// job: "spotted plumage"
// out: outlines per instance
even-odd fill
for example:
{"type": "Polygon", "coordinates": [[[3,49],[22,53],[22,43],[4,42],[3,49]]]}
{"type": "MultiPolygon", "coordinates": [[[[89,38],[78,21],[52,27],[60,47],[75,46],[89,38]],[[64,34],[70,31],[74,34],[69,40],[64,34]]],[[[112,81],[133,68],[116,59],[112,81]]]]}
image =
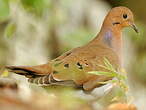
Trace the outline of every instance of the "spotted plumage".
{"type": "Polygon", "coordinates": [[[121,67],[121,63],[122,47],[123,43],[121,33],[122,29],[125,27],[131,26],[137,33],[137,29],[134,24],[133,15],[131,11],[128,8],[124,7],[115,7],[106,16],[102,26],[101,30],[95,38],[87,44],[83,46],[73,49],[67,52],[55,59],[50,61],[46,64],[37,66],[8,66],[6,67],[9,71],[14,72],[21,75],[24,75],[29,78],[28,80],[29,82],[38,84],[43,85],[61,85],[72,86],[81,88],[85,90],[91,90],[97,87],[102,86],[100,82],[106,81],[112,79],[112,77],[108,77],[103,75],[98,76],[98,75],[89,74],[88,72],[91,71],[108,71],[105,69],[98,65],[104,65],[104,58],[107,58],[112,65],[117,70],[121,67]]]}

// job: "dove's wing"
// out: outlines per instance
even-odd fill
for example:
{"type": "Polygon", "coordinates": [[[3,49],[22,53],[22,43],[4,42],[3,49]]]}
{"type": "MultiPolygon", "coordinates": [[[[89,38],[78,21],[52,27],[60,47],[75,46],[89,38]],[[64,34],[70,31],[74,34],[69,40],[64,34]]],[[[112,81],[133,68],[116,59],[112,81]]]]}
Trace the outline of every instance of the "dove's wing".
{"type": "Polygon", "coordinates": [[[104,65],[104,58],[110,59],[109,60],[115,68],[118,68],[119,62],[118,58],[115,52],[113,52],[113,50],[108,48],[104,46],[99,45],[95,45],[93,46],[88,46],[82,47],[79,49],[77,49],[73,52],[72,52],[67,56],[62,59],[59,59],[52,61],[52,71],[53,69],[52,75],[55,80],[58,81],[72,80],[73,81],[78,85],[82,85],[86,83],[87,87],[89,84],[86,82],[90,82],[90,84],[94,84],[91,82],[97,83],[97,80],[104,81],[112,78],[110,78],[103,76],[92,75],[87,72],[92,71],[108,71],[98,65],[104,65]]]}

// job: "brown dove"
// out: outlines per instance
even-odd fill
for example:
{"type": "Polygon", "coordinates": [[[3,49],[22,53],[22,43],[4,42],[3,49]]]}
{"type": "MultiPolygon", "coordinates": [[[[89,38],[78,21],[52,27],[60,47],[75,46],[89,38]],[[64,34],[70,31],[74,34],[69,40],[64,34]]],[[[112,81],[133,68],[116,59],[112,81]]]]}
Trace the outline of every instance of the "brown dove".
{"type": "Polygon", "coordinates": [[[21,75],[25,75],[28,79],[29,82],[38,84],[43,85],[65,85],[74,86],[80,88],[81,88],[86,91],[93,90],[94,88],[102,86],[101,82],[110,80],[113,78],[103,75],[96,75],[90,74],[87,72],[94,71],[108,71],[98,65],[104,65],[104,58],[108,59],[108,61],[112,64],[114,68],[118,71],[121,66],[122,44],[123,46],[122,33],[122,29],[126,27],[132,27],[137,33],[138,31],[134,23],[133,12],[132,14],[131,10],[125,7],[119,6],[121,7],[116,7],[112,9],[109,12],[105,18],[102,26],[100,31],[96,37],[91,41],[85,45],[71,50],[58,57],[57,58],[50,61],[46,64],[35,66],[6,66],[7,69],[11,72],[13,72],[21,75]]]}

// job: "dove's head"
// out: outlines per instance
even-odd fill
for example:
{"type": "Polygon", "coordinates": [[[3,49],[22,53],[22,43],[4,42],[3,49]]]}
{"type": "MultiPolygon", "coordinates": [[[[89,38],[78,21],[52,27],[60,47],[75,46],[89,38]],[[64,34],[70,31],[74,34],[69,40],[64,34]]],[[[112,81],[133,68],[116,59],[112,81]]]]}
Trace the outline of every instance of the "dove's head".
{"type": "Polygon", "coordinates": [[[111,27],[111,25],[114,29],[119,28],[121,29],[125,27],[132,27],[138,34],[138,30],[134,22],[133,14],[131,10],[125,7],[121,6],[120,7],[116,7],[112,9],[111,10],[106,17],[105,22],[105,23],[103,24],[108,25],[111,27]]]}

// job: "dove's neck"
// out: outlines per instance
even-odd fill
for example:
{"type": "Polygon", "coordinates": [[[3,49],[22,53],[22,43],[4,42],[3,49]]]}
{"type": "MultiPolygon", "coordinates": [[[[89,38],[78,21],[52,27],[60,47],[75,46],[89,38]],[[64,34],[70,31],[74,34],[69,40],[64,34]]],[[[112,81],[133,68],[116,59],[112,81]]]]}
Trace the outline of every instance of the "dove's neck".
{"type": "Polygon", "coordinates": [[[117,54],[121,60],[122,54],[122,47],[123,43],[122,38],[122,34],[121,30],[123,30],[119,27],[115,27],[117,28],[110,26],[105,26],[103,25],[101,30],[95,39],[92,41],[90,42],[97,44],[101,43],[101,44],[113,49],[117,54]]]}

